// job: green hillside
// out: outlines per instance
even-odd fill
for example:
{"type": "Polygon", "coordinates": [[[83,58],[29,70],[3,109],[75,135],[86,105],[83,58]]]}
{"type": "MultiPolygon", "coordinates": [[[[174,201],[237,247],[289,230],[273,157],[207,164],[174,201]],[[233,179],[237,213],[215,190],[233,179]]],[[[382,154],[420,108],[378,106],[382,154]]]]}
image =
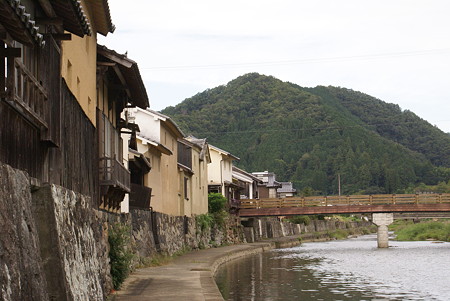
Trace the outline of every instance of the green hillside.
{"type": "Polygon", "coordinates": [[[241,158],[238,166],[249,171],[271,170],[275,172],[279,180],[292,181],[299,190],[311,188],[319,193],[328,194],[337,194],[337,175],[341,175],[343,193],[389,193],[400,192],[409,186],[422,182],[430,185],[449,180],[450,170],[450,137],[409,111],[402,111],[398,106],[389,104],[365,94],[342,88],[329,87],[303,88],[297,85],[281,81],[273,77],[252,73],[240,77],[223,86],[207,90],[192,97],[173,107],[166,108],[163,113],[172,117],[185,132],[200,137],[207,137],[210,143],[226,150],[241,158]]]}

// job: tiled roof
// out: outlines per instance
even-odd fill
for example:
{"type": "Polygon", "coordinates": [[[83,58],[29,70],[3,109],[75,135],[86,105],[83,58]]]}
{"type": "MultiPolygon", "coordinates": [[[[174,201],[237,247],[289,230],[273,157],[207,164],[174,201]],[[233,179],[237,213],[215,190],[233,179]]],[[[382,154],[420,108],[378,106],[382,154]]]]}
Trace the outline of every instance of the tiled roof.
{"type": "Polygon", "coordinates": [[[200,157],[201,160],[207,159],[210,164],[209,146],[208,148],[207,138],[202,138],[204,139],[193,137],[195,136],[189,136],[185,138],[187,140],[194,144],[195,144],[201,148],[200,157]]]}
{"type": "Polygon", "coordinates": [[[75,9],[78,14],[78,17],[81,25],[85,34],[90,35],[91,33],[91,27],[87,17],[81,4],[81,0],[71,0],[71,2],[75,9]]]}
{"type": "Polygon", "coordinates": [[[110,32],[112,33],[115,31],[115,27],[112,22],[111,17],[109,5],[107,0],[85,0],[85,3],[90,7],[90,11],[93,14],[91,22],[94,23],[96,31],[100,33],[105,36],[110,32]]]}
{"type": "Polygon", "coordinates": [[[209,147],[217,151],[218,152],[230,157],[235,160],[240,160],[240,158],[224,150],[210,144],[209,143],[209,147]]]}
{"type": "Polygon", "coordinates": [[[36,44],[41,47],[45,46],[45,42],[42,34],[39,33],[39,27],[35,25],[35,21],[31,19],[31,15],[26,12],[26,7],[21,4],[20,0],[6,0],[7,5],[0,5],[0,14],[1,18],[0,22],[11,35],[15,39],[20,42],[26,44],[36,44]],[[22,27],[18,30],[17,26],[22,27]],[[25,30],[26,34],[23,34],[25,30]],[[22,26],[18,25],[21,24],[22,26]]]}
{"type": "Polygon", "coordinates": [[[85,12],[81,4],[81,0],[59,0],[53,1],[51,3],[56,15],[63,19],[63,25],[64,29],[72,33],[81,37],[92,34],[91,25],[85,12]]]}

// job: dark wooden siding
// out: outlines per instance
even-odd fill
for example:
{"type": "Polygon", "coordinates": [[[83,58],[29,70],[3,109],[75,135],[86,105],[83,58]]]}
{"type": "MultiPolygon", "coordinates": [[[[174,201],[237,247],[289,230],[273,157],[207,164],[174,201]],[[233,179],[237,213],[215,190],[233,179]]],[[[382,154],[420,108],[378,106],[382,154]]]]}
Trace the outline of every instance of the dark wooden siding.
{"type": "Polygon", "coordinates": [[[178,150],[177,148],[178,159],[177,157],[178,163],[179,163],[191,169],[192,169],[192,148],[189,146],[182,143],[178,142],[178,150]]]}
{"type": "Polygon", "coordinates": [[[61,95],[60,64],[61,60],[59,47],[50,34],[45,37],[46,44],[39,59],[39,78],[46,89],[48,98],[47,103],[48,101],[47,107],[45,111],[46,119],[48,126],[48,130],[44,131],[41,136],[42,140],[47,142],[52,146],[59,146],[61,137],[61,95]]]}
{"type": "MultiPolygon", "coordinates": [[[[46,47],[32,52],[36,55],[31,57],[30,65],[36,66],[34,72],[26,71],[28,77],[33,77],[33,82],[39,83],[40,88],[46,96],[39,111],[31,112],[32,114],[42,116],[45,122],[45,126],[33,119],[23,109],[11,93],[1,93],[0,106],[0,161],[10,165],[14,168],[26,171],[31,176],[42,182],[49,182],[92,197],[94,204],[98,204],[99,197],[99,182],[98,165],[99,159],[96,129],[66,85],[60,74],[60,50],[58,45],[51,36],[46,36],[46,47]]],[[[36,109],[35,99],[29,98],[28,104],[30,109],[36,109]]],[[[10,79],[14,77],[12,72],[16,70],[9,67],[10,79]]],[[[9,91],[15,91],[11,79],[10,81],[9,91]]],[[[14,61],[8,57],[8,64],[12,65],[14,61]]],[[[22,68],[29,68],[22,64],[22,68]]]]}
{"type": "Polygon", "coordinates": [[[4,163],[8,164],[17,169],[23,170],[29,173],[33,177],[37,178],[43,181],[47,181],[45,164],[45,160],[47,152],[47,147],[43,147],[40,138],[40,130],[36,128],[25,119],[17,111],[4,101],[0,101],[0,161],[4,163]]]}
{"type": "Polygon", "coordinates": [[[72,94],[63,80],[61,87],[62,119],[61,136],[61,146],[51,150],[52,182],[56,183],[67,188],[95,198],[98,198],[98,154],[96,134],[96,129],[84,112],[74,96],[72,94]]]}

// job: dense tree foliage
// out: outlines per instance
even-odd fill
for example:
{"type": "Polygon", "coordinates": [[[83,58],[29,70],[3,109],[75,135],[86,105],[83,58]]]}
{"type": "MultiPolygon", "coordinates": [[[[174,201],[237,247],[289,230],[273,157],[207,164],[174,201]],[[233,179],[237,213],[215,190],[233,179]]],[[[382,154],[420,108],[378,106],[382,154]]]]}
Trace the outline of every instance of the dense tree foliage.
{"type": "Polygon", "coordinates": [[[435,185],[440,181],[448,182],[450,166],[450,137],[411,112],[401,110],[397,105],[389,104],[365,94],[342,88],[330,87],[303,88],[295,84],[283,82],[272,77],[252,73],[240,77],[222,86],[202,92],[174,107],[167,107],[162,113],[171,116],[185,132],[200,137],[207,137],[210,143],[231,152],[242,159],[237,165],[249,171],[272,170],[280,181],[292,181],[298,190],[326,194],[337,194],[338,176],[340,174],[342,193],[388,193],[401,192],[420,183],[435,185]]]}

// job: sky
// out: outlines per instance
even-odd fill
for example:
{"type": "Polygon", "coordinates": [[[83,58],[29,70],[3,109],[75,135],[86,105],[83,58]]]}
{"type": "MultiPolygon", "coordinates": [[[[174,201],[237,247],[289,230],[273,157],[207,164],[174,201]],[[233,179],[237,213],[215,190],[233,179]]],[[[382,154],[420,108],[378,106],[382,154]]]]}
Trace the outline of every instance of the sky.
{"type": "Polygon", "coordinates": [[[154,110],[161,110],[168,106],[173,106],[204,90],[223,85],[241,75],[252,72],[268,75],[306,87],[314,87],[319,85],[344,87],[365,93],[389,103],[396,103],[404,110],[409,110],[446,132],[450,132],[450,13],[450,1],[446,0],[291,0],[192,0],[188,1],[174,0],[109,0],[112,20],[116,27],[115,33],[99,38],[99,43],[120,53],[127,53],[128,57],[137,62],[150,100],[150,107],[154,110]]]}

